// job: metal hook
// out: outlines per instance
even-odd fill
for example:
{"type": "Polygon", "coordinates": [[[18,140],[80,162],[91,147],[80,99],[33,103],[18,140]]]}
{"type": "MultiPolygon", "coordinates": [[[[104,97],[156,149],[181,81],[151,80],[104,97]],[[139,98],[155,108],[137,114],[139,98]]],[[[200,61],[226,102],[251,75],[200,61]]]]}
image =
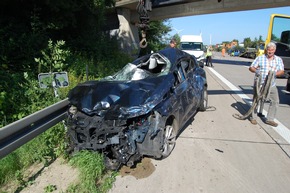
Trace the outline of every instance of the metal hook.
{"type": "Polygon", "coordinates": [[[139,46],[142,48],[146,48],[147,47],[147,43],[146,38],[144,38],[140,41],[139,46]]]}
{"type": "Polygon", "coordinates": [[[144,30],[141,31],[142,39],[139,44],[140,47],[142,48],[146,48],[147,46],[146,33],[144,30]]]}

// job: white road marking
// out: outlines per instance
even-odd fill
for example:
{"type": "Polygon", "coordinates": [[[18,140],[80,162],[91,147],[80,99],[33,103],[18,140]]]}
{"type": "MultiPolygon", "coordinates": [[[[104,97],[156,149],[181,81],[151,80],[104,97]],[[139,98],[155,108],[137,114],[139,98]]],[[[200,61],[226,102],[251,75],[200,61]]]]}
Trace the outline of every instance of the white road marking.
{"type": "MultiPolygon", "coordinates": [[[[251,106],[252,100],[251,98],[250,98],[242,92],[242,90],[238,88],[226,79],[212,68],[207,68],[213,73],[223,82],[233,91],[249,105],[251,106]]],[[[278,120],[276,118],[275,121],[276,123],[277,121],[278,125],[277,127],[271,127],[282,137],[290,144],[290,130],[278,120]]],[[[267,114],[267,111],[263,110],[263,114],[267,114]]]]}

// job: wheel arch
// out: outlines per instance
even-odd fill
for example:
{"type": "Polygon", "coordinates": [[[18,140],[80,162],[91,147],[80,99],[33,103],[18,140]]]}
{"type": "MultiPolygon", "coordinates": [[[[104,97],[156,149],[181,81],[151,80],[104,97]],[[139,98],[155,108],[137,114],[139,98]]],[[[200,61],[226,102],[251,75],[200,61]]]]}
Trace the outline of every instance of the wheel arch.
{"type": "Polygon", "coordinates": [[[172,115],[168,117],[165,123],[165,127],[167,125],[172,125],[174,129],[176,132],[177,133],[178,133],[179,127],[179,125],[175,116],[173,115],[172,115]]]}

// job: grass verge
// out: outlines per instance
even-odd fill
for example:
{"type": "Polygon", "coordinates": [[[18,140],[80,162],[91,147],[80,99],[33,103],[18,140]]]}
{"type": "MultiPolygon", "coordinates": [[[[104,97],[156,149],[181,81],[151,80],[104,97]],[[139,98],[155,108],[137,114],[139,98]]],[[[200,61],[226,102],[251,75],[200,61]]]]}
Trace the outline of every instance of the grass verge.
{"type": "Polygon", "coordinates": [[[110,171],[106,170],[104,164],[103,159],[103,155],[99,153],[95,152],[87,151],[81,151],[79,152],[73,156],[69,162],[72,166],[76,167],[79,169],[80,177],[79,175],[80,180],[78,184],[72,185],[68,188],[67,192],[74,193],[80,193],[78,192],[87,193],[104,193],[111,189],[112,187],[113,182],[114,182],[117,175],[117,172],[113,171],[110,171]]]}

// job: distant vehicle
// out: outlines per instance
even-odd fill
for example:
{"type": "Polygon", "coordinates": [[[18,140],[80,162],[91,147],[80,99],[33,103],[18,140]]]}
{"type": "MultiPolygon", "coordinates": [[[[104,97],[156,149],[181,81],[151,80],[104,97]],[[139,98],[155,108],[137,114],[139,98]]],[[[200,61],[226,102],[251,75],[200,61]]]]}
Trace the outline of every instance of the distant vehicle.
{"type": "Polygon", "coordinates": [[[240,55],[240,51],[238,50],[231,50],[228,52],[230,56],[239,56],[240,55]]]}
{"type": "Polygon", "coordinates": [[[242,57],[250,58],[254,59],[256,56],[256,51],[257,53],[256,48],[246,48],[244,52],[241,54],[239,55],[242,57]]]}
{"type": "Polygon", "coordinates": [[[205,50],[203,43],[202,36],[200,35],[182,35],[181,38],[180,45],[180,49],[184,51],[185,52],[189,53],[191,55],[195,56],[197,60],[200,64],[202,66],[204,66],[205,60],[205,54],[204,50],[205,50]]]}
{"type": "Polygon", "coordinates": [[[257,49],[256,56],[257,57],[261,55],[264,54],[265,47],[265,43],[263,42],[258,45],[256,51],[257,49]]]}
{"type": "Polygon", "coordinates": [[[285,77],[288,78],[285,92],[290,95],[290,17],[289,15],[273,14],[272,14],[270,18],[270,22],[268,30],[267,39],[266,38],[265,45],[266,45],[270,42],[274,42],[277,46],[275,54],[276,55],[281,57],[283,61],[284,65],[285,77]]]}
{"type": "Polygon", "coordinates": [[[144,56],[124,66],[124,68],[115,74],[96,81],[90,81],[80,84],[71,90],[68,97],[70,104],[67,123],[68,127],[68,135],[70,139],[71,149],[75,151],[85,150],[89,150],[102,152],[105,158],[105,166],[109,169],[117,169],[122,165],[133,166],[135,162],[139,160],[144,156],[148,156],[160,159],[168,157],[174,148],[176,139],[178,135],[184,128],[187,122],[195,115],[198,110],[202,111],[206,110],[208,97],[207,92],[207,83],[205,70],[198,65],[196,59],[192,56],[178,49],[168,48],[157,52],[144,56]]]}
{"type": "Polygon", "coordinates": [[[237,46],[233,47],[232,48],[227,51],[229,52],[227,52],[229,56],[233,56],[238,57],[242,55],[245,51],[245,49],[241,47],[235,47],[237,46]]]}

